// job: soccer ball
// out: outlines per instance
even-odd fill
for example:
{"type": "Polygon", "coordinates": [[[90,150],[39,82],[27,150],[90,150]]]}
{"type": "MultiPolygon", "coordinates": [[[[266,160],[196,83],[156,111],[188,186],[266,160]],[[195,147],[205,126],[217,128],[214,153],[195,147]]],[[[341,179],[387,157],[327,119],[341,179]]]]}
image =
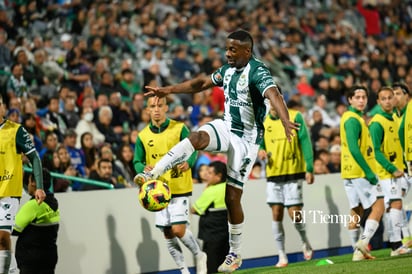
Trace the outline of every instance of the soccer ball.
{"type": "Polygon", "coordinates": [[[159,211],[167,207],[171,199],[171,193],[170,189],[167,184],[159,180],[151,180],[141,185],[139,192],[139,201],[142,207],[150,211],[159,211]]]}

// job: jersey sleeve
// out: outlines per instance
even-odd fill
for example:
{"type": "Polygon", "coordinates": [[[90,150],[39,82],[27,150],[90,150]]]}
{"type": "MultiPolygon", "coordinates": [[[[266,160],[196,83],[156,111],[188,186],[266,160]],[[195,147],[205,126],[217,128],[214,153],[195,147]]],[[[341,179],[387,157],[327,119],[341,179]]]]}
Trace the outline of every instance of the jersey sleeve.
{"type": "Polygon", "coordinates": [[[204,215],[206,211],[212,203],[213,201],[213,196],[210,195],[208,189],[209,188],[206,188],[201,195],[195,202],[193,206],[197,214],[202,215],[204,215]]]}
{"type": "Polygon", "coordinates": [[[38,207],[39,206],[34,198],[23,205],[20,209],[16,215],[15,220],[14,230],[18,232],[22,232],[36,217],[36,211],[37,213],[36,207],[38,207]]]}
{"type": "Polygon", "coordinates": [[[222,66],[213,73],[212,72],[211,78],[213,83],[217,86],[223,87],[223,79],[224,71],[224,67],[222,66]]]}
{"type": "Polygon", "coordinates": [[[18,153],[23,153],[27,155],[28,154],[34,151],[35,151],[35,146],[30,135],[24,127],[20,126],[16,134],[16,148],[18,153]]]}
{"type": "Polygon", "coordinates": [[[266,91],[266,90],[272,87],[276,87],[277,86],[269,70],[266,66],[262,65],[257,67],[255,72],[252,74],[253,76],[252,80],[255,84],[256,87],[260,93],[261,93],[263,97],[266,91]]]}

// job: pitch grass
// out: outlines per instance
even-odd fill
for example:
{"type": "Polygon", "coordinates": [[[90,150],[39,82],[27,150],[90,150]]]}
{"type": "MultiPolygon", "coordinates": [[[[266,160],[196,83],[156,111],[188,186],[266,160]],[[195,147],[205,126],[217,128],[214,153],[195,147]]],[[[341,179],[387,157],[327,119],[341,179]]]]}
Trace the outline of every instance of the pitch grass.
{"type": "Polygon", "coordinates": [[[390,249],[381,249],[383,250],[372,251],[371,254],[377,258],[373,260],[367,260],[355,262],[352,262],[352,254],[343,255],[312,260],[303,262],[291,263],[285,268],[275,268],[274,266],[240,270],[234,272],[237,274],[252,274],[256,273],[263,274],[293,273],[306,274],[314,273],[318,274],[331,273],[365,273],[372,274],[379,273],[402,274],[408,274],[412,273],[412,255],[403,255],[395,257],[390,257],[390,249]],[[330,259],[334,264],[315,266],[318,262],[325,259],[330,259]]]}

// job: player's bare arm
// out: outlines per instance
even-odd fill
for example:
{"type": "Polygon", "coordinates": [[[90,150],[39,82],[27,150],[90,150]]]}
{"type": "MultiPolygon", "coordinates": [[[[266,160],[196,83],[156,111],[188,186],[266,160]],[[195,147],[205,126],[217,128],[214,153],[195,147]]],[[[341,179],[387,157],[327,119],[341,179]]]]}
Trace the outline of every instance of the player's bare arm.
{"type": "Polygon", "coordinates": [[[148,96],[154,95],[161,98],[166,96],[172,93],[194,93],[199,92],[214,86],[210,75],[200,75],[192,79],[181,83],[169,86],[164,87],[160,87],[144,86],[148,90],[143,95],[148,96]]]}
{"type": "Polygon", "coordinates": [[[300,124],[290,121],[289,116],[285,102],[283,96],[277,87],[270,87],[265,93],[265,97],[269,99],[270,100],[283,124],[288,141],[291,141],[292,136],[294,136],[293,130],[299,130],[300,126],[300,124]]]}

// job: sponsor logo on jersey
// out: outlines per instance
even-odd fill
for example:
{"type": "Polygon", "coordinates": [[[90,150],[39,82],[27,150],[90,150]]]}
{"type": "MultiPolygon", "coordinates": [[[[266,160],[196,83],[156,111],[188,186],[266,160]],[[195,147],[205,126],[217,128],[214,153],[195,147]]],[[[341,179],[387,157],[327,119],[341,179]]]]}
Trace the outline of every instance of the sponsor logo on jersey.
{"type": "Polygon", "coordinates": [[[215,82],[221,82],[223,78],[220,72],[218,72],[213,75],[215,82]]]}

